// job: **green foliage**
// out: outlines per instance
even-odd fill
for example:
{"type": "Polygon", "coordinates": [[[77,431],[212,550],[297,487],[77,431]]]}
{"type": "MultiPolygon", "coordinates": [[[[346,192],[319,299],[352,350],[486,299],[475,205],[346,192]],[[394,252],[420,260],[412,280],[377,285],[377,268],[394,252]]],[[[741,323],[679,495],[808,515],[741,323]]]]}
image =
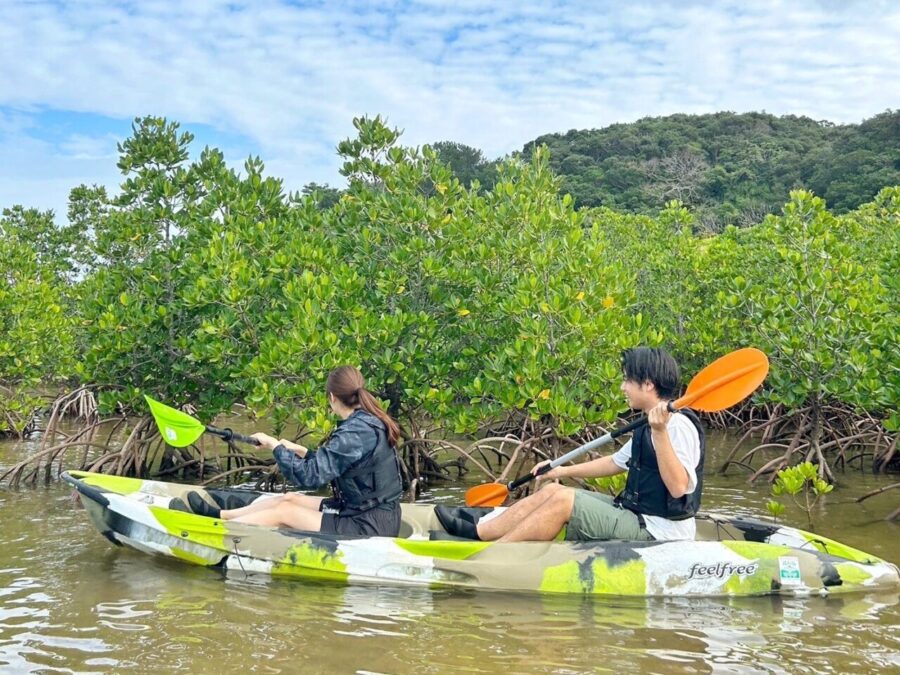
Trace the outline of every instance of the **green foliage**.
{"type": "Polygon", "coordinates": [[[849,211],[872,199],[885,186],[900,184],[900,148],[897,143],[900,138],[900,111],[888,110],[857,125],[834,127],[835,133],[828,148],[823,148],[821,159],[815,163],[815,171],[807,182],[808,187],[823,197],[838,212],[849,211]]]}
{"type": "Polygon", "coordinates": [[[384,393],[409,420],[420,416],[451,421],[456,433],[471,431],[486,418],[514,411],[544,421],[566,436],[588,423],[613,418],[621,403],[611,398],[618,377],[617,358],[622,346],[640,341],[640,331],[630,332],[632,320],[627,311],[634,295],[626,279],[604,261],[603,242],[585,234],[582,219],[568,198],[560,198],[544,151],[537,151],[529,164],[513,161],[502,166],[493,189],[483,194],[462,185],[429,147],[419,152],[392,146],[397,136],[377,120],[357,120],[360,142],[340,144],[351,183],[346,196],[331,215],[327,229],[339,245],[340,255],[367,283],[368,310],[345,322],[344,331],[373,355],[359,360],[384,383],[384,393]]]}
{"type": "Polygon", "coordinates": [[[591,209],[586,211],[591,222],[594,236],[603,241],[612,261],[605,263],[612,265],[633,280],[635,286],[633,308],[634,318],[642,328],[644,344],[652,346],[665,345],[675,354],[686,372],[696,370],[708,361],[709,354],[697,349],[699,335],[709,330],[710,326],[697,323],[692,316],[698,309],[700,272],[702,265],[702,249],[699,242],[692,234],[693,217],[679,201],[672,201],[655,217],[619,214],[608,209],[591,209]]]}
{"type": "Polygon", "coordinates": [[[773,517],[773,521],[777,522],[777,518],[783,514],[785,510],[785,506],[781,503],[775,500],[770,500],[766,503],[766,507],[768,511],[773,517]]]}
{"type": "Polygon", "coordinates": [[[254,321],[268,308],[256,306],[254,294],[288,276],[269,256],[275,256],[293,221],[283,218],[289,211],[279,180],[263,177],[261,161],[250,158],[245,165],[246,177],[228,169],[220,151],[205,149],[196,162],[188,162],[189,134],[178,134],[178,125],[155,117],[136,120],[133,137],[120,145],[120,167],[125,175],[121,195],[109,203],[84,209],[98,215],[91,225],[97,234],[96,252],[105,263],[85,282],[83,340],[85,355],[78,372],[86,381],[108,383],[122,388],[116,398],[127,405],[139,405],[141,391],[171,402],[194,401],[207,415],[225,409],[248,396],[255,383],[246,372],[261,341],[254,321]]]}
{"type": "Polygon", "coordinates": [[[485,190],[491,190],[497,178],[497,172],[500,162],[487,160],[481,150],[459,143],[448,141],[442,141],[433,144],[431,148],[436,154],[438,161],[448,166],[462,185],[466,187],[471,187],[476,184],[485,190]]]}
{"type": "MultiPolygon", "coordinates": [[[[787,494],[796,505],[806,512],[808,520],[812,523],[812,511],[819,497],[832,491],[834,487],[818,475],[818,469],[815,465],[808,461],[780,470],[776,475],[776,479],[771,488],[772,493],[776,498],[787,494]]],[[[784,512],[784,506],[776,500],[770,500],[767,504],[767,510],[775,517],[784,512]]]]}
{"type": "MultiPolygon", "coordinates": [[[[618,391],[620,351],[644,340],[646,327],[642,327],[639,312],[634,311],[635,294],[633,277],[622,273],[597,229],[586,233],[582,215],[574,210],[570,199],[557,197],[557,183],[549,169],[547,151],[538,149],[529,165],[510,163],[504,166],[487,202],[488,218],[505,224],[492,248],[506,276],[500,288],[489,287],[478,295],[487,307],[479,310],[495,333],[484,369],[485,382],[470,391],[476,399],[484,397],[504,409],[526,410],[532,418],[550,422],[562,436],[572,435],[586,424],[612,421],[623,406],[618,391]]],[[[490,263],[483,278],[493,284],[490,263]]]]}
{"type": "Polygon", "coordinates": [[[331,187],[326,184],[322,185],[312,182],[304,186],[301,191],[301,194],[306,197],[310,197],[320,210],[326,210],[330,209],[336,205],[342,195],[342,191],[336,188],[331,187]]]}
{"type": "Polygon", "coordinates": [[[52,223],[52,214],[17,208],[5,210],[0,223],[0,356],[0,431],[21,434],[31,421],[33,412],[41,403],[34,391],[42,381],[64,376],[71,372],[74,356],[71,330],[73,322],[65,279],[73,270],[69,233],[56,231],[52,223]]]}
{"type": "Polygon", "coordinates": [[[723,289],[724,303],[742,316],[741,324],[752,329],[757,338],[757,346],[769,355],[773,365],[767,382],[768,398],[796,409],[810,400],[816,407],[831,397],[863,408],[886,409],[896,402],[897,390],[891,383],[889,335],[896,325],[881,278],[870,262],[877,254],[859,246],[859,239],[865,236],[856,213],[837,218],[826,210],[823,200],[803,191],[794,191],[782,217],[771,217],[742,239],[741,257],[752,262],[723,289]]]}
{"type": "Polygon", "coordinates": [[[86,354],[77,371],[85,381],[114,383],[120,389],[113,400],[136,406],[141,391],[173,404],[190,400],[207,416],[240,401],[284,424],[325,432],[333,422],[325,416],[323,384],[328,371],[340,362],[361,365],[371,386],[408,425],[429,418],[458,432],[470,432],[487,419],[513,412],[569,436],[589,423],[612,420],[622,407],[617,390],[619,352],[644,339],[631,281],[607,258],[604,240],[588,232],[569,198],[560,198],[545,152],[537,152],[530,163],[508,162],[493,190],[484,193],[464,187],[431,149],[414,150],[397,146],[399,135],[379,118],[354,120],[360,135],[339,145],[350,186],[333,208],[324,210],[314,194],[287,199],[278,180],[264,177],[261,162],[248,159],[242,176],[226,168],[219,152],[206,149],[195,163],[188,160],[189,137],[164,120],[149,118],[135,122],[134,137],[122,144],[120,166],[126,174],[121,195],[112,201],[85,189],[77,194],[79,209],[97,235],[96,252],[104,262],[85,282],[81,343],[86,354]]]}
{"type": "Polygon", "coordinates": [[[719,231],[727,224],[746,226],[759,222],[765,214],[775,213],[789,191],[803,185],[824,197],[839,212],[849,211],[872,199],[883,186],[900,184],[900,111],[887,111],[859,125],[836,125],[796,116],[777,117],[763,113],[684,115],[642,119],[630,124],[617,124],[604,128],[541,136],[524,147],[526,157],[539,145],[549,146],[554,171],[561,176],[563,190],[572,194],[578,206],[603,206],[614,210],[648,214],[654,213],[666,202],[675,198],[690,207],[697,217],[697,224],[706,230],[719,231]]]}
{"type": "Polygon", "coordinates": [[[586,479],[587,483],[614,496],[620,494],[624,489],[627,479],[627,472],[622,472],[612,476],[597,478],[592,478],[586,479]]]}
{"type": "Polygon", "coordinates": [[[878,392],[877,403],[866,395],[857,400],[858,407],[870,410],[876,408],[884,411],[883,422],[886,429],[895,433],[900,431],[900,371],[897,367],[897,337],[900,333],[900,314],[897,310],[900,305],[900,187],[886,187],[876,196],[875,200],[849,215],[857,223],[859,235],[854,243],[854,255],[869,271],[873,276],[877,276],[883,289],[880,305],[883,309],[876,324],[869,329],[866,360],[872,363],[871,378],[880,378],[881,386],[870,387],[878,392]]]}
{"type": "Polygon", "coordinates": [[[48,282],[65,282],[72,281],[81,269],[88,264],[90,254],[85,225],[81,222],[76,221],[69,225],[60,227],[55,224],[53,212],[15,206],[3,210],[0,222],[4,239],[20,251],[27,250],[32,252],[37,266],[33,276],[48,282]]]}

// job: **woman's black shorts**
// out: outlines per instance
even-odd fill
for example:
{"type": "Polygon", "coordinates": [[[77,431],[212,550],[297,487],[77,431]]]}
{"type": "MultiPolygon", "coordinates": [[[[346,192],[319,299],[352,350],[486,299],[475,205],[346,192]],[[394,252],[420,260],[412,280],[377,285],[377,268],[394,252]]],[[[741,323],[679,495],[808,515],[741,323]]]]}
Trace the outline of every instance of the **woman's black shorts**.
{"type": "Polygon", "coordinates": [[[344,515],[327,511],[323,513],[320,530],[322,533],[361,536],[382,536],[395,537],[399,533],[401,517],[401,511],[399,502],[389,506],[383,505],[355,515],[344,515]]]}

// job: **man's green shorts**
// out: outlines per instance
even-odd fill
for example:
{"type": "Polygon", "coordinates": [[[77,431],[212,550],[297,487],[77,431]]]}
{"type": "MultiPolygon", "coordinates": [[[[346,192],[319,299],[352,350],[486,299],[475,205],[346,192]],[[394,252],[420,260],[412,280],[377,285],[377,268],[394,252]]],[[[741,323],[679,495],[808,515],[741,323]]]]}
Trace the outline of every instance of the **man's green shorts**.
{"type": "Polygon", "coordinates": [[[566,539],[572,541],[599,540],[629,540],[648,541],[654,538],[642,527],[636,514],[626,509],[615,506],[612,496],[597,492],[576,489],[573,508],[566,532],[566,539]]]}

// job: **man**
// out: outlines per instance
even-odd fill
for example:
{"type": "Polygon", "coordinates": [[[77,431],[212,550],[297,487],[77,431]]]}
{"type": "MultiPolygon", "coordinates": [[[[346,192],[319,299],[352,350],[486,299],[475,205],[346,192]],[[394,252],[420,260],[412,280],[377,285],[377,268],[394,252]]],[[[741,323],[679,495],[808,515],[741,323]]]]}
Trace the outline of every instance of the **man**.
{"type": "MultiPolygon", "coordinates": [[[[445,508],[440,515],[450,531],[487,541],[545,541],[554,539],[567,524],[566,540],[670,540],[693,539],[696,531],[694,516],[700,505],[705,444],[700,421],[692,411],[668,412],[667,402],[676,396],[680,382],[678,364],[664,349],[640,347],[624,351],[622,390],[630,407],[647,414],[649,424],[638,428],[628,442],[614,454],[580,464],[558,467],[543,475],[544,479],[605,477],[629,470],[625,490],[614,499],[603,494],[552,483],[508,509],[498,517],[473,523],[463,513],[451,514],[445,508]]],[[[548,461],[538,464],[531,470],[535,472],[548,461]]]]}

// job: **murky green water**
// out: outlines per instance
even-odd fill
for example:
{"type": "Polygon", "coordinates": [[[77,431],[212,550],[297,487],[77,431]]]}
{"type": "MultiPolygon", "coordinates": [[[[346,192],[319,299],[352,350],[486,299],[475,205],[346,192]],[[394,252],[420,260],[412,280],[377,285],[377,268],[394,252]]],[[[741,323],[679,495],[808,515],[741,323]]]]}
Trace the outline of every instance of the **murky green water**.
{"type": "MultiPolygon", "coordinates": [[[[607,600],[358,586],[348,587],[268,579],[199,568],[112,546],[94,530],[66,487],[57,486],[0,492],[0,672],[161,672],[176,669],[201,673],[251,672],[272,673],[315,672],[443,673],[448,672],[708,672],[896,672],[900,667],[900,593],[805,599],[751,598],[728,600],[607,600]]],[[[896,492],[856,506],[854,497],[897,479],[852,473],[816,512],[817,531],[895,562],[900,562],[900,526],[881,520],[896,505],[896,492]]],[[[709,472],[704,503],[705,509],[762,516],[768,488],[747,485],[743,474],[721,477],[709,472]]],[[[0,468],[7,467],[29,452],[17,443],[1,442],[0,468]]],[[[463,487],[440,489],[430,499],[461,501],[463,487]]],[[[716,450],[731,447],[726,439],[714,438],[710,465],[716,466],[716,450]]],[[[789,510],[787,523],[804,526],[802,514],[789,510]]]]}

